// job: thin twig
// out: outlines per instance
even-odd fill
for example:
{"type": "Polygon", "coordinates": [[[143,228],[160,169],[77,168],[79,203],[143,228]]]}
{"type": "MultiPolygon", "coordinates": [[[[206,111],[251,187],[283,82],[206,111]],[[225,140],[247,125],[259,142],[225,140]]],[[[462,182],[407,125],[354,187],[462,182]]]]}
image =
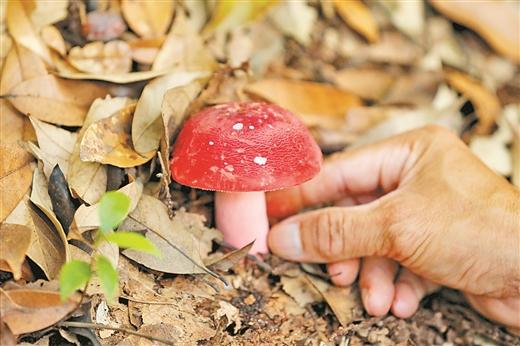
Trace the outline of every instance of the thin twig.
{"type": "Polygon", "coordinates": [[[136,298],[124,295],[120,295],[119,298],[125,299],[131,301],[135,303],[145,304],[152,305],[176,305],[177,303],[178,302],[170,301],[149,301],[143,300],[136,298]]]}
{"type": "Polygon", "coordinates": [[[145,334],[129,329],[122,328],[109,326],[102,324],[91,323],[85,322],[79,322],[67,321],[59,323],[59,327],[63,327],[82,328],[104,330],[102,329],[118,331],[129,334],[148,339],[154,341],[160,342],[167,345],[174,345],[174,343],[169,340],[156,337],[151,335],[145,334]]]}

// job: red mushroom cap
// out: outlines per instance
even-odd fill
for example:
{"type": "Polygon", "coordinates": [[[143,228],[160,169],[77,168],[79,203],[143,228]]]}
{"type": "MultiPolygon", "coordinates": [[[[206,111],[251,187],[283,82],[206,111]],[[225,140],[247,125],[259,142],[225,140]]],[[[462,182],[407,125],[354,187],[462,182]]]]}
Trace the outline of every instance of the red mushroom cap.
{"type": "Polygon", "coordinates": [[[291,112],[276,105],[259,102],[249,102],[239,103],[233,102],[207,108],[193,115],[185,123],[176,141],[171,162],[172,178],[181,184],[201,189],[230,192],[267,191],[294,186],[311,179],[319,172],[322,160],[321,151],[305,126],[291,112]]]}

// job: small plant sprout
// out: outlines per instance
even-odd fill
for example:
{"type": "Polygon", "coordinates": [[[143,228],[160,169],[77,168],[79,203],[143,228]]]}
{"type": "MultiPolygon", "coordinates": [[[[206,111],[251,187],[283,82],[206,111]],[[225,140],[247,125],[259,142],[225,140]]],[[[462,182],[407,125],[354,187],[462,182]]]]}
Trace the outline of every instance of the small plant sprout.
{"type": "Polygon", "coordinates": [[[84,293],[93,275],[96,275],[99,279],[104,293],[108,301],[112,301],[117,294],[118,286],[118,274],[116,269],[108,258],[99,253],[98,249],[102,243],[106,242],[115,243],[119,248],[131,249],[148,253],[156,256],[160,256],[159,251],[152,242],[139,233],[124,231],[114,231],[119,224],[126,218],[130,210],[131,200],[126,194],[118,191],[112,191],[104,194],[98,205],[100,225],[93,238],[95,240],[90,244],[93,248],[93,252],[90,263],[79,260],[72,260],[68,262],[61,268],[60,277],[60,294],[62,301],[67,299],[77,290],[82,288],[84,293]]]}

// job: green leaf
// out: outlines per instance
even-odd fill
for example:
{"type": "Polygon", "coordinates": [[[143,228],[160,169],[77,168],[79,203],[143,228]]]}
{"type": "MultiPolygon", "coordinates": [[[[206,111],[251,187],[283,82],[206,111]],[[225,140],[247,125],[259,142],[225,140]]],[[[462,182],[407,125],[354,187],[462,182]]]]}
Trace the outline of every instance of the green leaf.
{"type": "Polygon", "coordinates": [[[108,235],[105,238],[107,241],[112,242],[118,245],[119,247],[124,248],[136,250],[154,255],[160,257],[160,252],[156,246],[148,239],[139,233],[123,231],[119,231],[108,235]]]}
{"type": "Polygon", "coordinates": [[[82,261],[77,260],[73,260],[64,264],[61,269],[60,274],[60,296],[63,301],[69,298],[71,294],[75,292],[76,290],[84,287],[90,278],[92,274],[89,263],[82,261]]]}
{"type": "Polygon", "coordinates": [[[118,274],[112,265],[109,259],[104,256],[97,256],[96,259],[95,266],[97,275],[100,279],[101,285],[106,297],[109,302],[113,301],[117,291],[118,287],[118,274]]]}
{"type": "Polygon", "coordinates": [[[104,234],[115,228],[125,219],[129,212],[131,201],[129,197],[125,194],[121,192],[117,191],[112,191],[104,194],[99,203],[99,216],[101,225],[100,229],[104,234]]]}

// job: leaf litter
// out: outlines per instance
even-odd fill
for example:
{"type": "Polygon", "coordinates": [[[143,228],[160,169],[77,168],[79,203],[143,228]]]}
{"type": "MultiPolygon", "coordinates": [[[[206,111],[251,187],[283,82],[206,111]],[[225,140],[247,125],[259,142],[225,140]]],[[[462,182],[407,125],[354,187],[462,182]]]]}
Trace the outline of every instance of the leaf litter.
{"type": "Polygon", "coordinates": [[[1,52],[0,120],[1,254],[1,342],[7,344],[83,343],[86,338],[103,345],[152,345],[154,337],[176,344],[305,344],[316,345],[407,344],[462,344],[466,343],[515,344],[519,339],[477,316],[455,292],[446,289],[430,297],[414,317],[406,321],[390,316],[371,318],[362,311],[357,284],[347,288],[332,287],[326,273],[283,261],[270,255],[262,259],[247,256],[248,247],[234,250],[222,242],[222,234],[213,227],[213,198],[210,192],[191,189],[171,181],[168,163],[176,135],[189,115],[206,106],[231,101],[259,99],[280,104],[296,113],[309,128],[325,153],[372,142],[428,123],[438,123],[456,131],[488,166],[520,186],[520,118],[518,90],[518,32],[503,29],[518,23],[508,5],[468,4],[433,1],[397,2],[377,1],[235,1],[217,2],[61,1],[57,2],[8,0],[1,2],[0,30],[1,52]],[[160,258],[107,244],[98,249],[118,271],[120,284],[119,301],[105,302],[99,279],[90,281],[84,299],[60,302],[56,281],[60,267],[69,259],[88,260],[94,255],[88,241],[99,225],[98,202],[105,191],[118,189],[131,198],[130,214],[118,229],[142,233],[162,251],[160,258]],[[89,333],[71,324],[70,316],[97,330],[89,333]]]}

